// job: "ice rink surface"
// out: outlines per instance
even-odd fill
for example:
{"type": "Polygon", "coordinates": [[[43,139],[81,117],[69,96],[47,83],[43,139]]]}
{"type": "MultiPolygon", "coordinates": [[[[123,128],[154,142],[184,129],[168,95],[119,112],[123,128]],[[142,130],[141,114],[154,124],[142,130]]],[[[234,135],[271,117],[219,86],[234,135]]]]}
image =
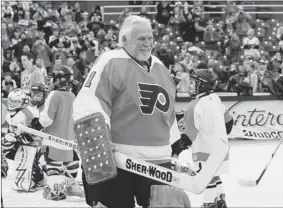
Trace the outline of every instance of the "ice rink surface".
{"type": "MultiPolygon", "coordinates": [[[[256,180],[271,156],[278,143],[278,140],[266,141],[260,141],[234,140],[230,142],[230,173],[222,176],[226,196],[226,200],[228,207],[283,207],[283,144],[280,148],[260,183],[254,187],[244,187],[237,184],[240,178],[256,180]]],[[[42,198],[42,190],[34,193],[17,193],[10,188],[11,180],[12,161],[9,161],[10,168],[9,175],[6,179],[2,179],[2,193],[5,207],[88,207],[85,202],[71,202],[63,201],[59,202],[53,201],[47,201],[42,198]]],[[[202,199],[201,195],[195,195],[188,193],[193,207],[200,207],[202,203],[202,199]]],[[[180,156],[183,161],[190,157],[190,152],[186,151],[180,156]]]]}

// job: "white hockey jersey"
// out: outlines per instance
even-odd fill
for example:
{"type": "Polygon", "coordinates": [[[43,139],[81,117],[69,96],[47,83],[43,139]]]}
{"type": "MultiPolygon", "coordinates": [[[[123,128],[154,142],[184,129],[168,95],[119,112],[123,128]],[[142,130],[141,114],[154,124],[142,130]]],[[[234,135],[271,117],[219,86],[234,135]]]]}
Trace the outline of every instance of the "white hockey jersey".
{"type": "MultiPolygon", "coordinates": [[[[226,129],[224,115],[226,111],[225,106],[221,102],[220,98],[216,94],[212,94],[206,95],[203,93],[189,103],[186,113],[185,113],[183,122],[184,128],[184,132],[192,141],[192,157],[196,170],[200,170],[210,155],[211,149],[216,139],[222,139],[228,143],[228,139],[226,129]]],[[[229,156],[228,154],[221,167],[218,172],[221,173],[225,173],[228,169],[228,162],[229,156]]]]}
{"type": "Polygon", "coordinates": [[[31,122],[34,118],[39,118],[39,111],[36,107],[28,106],[26,107],[15,114],[11,115],[9,112],[6,114],[6,118],[5,118],[9,126],[8,129],[9,132],[14,133],[14,129],[15,129],[14,125],[16,125],[21,124],[25,126],[29,126],[31,122]]]}

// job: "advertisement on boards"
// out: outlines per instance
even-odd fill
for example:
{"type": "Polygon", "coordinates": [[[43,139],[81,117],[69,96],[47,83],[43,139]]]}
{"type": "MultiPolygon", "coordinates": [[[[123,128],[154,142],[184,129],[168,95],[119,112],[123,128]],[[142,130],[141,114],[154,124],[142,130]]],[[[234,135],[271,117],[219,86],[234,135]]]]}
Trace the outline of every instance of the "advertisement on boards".
{"type": "MultiPolygon", "coordinates": [[[[266,139],[279,139],[283,138],[283,100],[264,100],[260,101],[222,101],[228,111],[234,118],[234,125],[231,133],[228,138],[241,138],[261,140],[266,139]]],[[[180,130],[182,130],[182,117],[188,103],[184,102],[177,102],[175,107],[178,123],[180,130]]]]}

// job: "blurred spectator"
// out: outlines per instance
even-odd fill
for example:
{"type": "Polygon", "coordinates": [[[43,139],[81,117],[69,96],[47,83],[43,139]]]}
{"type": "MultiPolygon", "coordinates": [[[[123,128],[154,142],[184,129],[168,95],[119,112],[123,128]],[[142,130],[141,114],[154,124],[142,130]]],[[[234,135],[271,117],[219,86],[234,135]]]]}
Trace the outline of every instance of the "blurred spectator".
{"type": "Polygon", "coordinates": [[[16,82],[17,86],[21,86],[21,74],[22,70],[20,62],[18,62],[17,58],[14,57],[14,59],[13,57],[10,65],[9,68],[12,73],[12,77],[16,82]]]}
{"type": "Polygon", "coordinates": [[[179,60],[183,60],[188,52],[189,44],[193,44],[188,42],[183,42],[181,45],[181,49],[178,55],[179,55],[179,60]]]}
{"type": "Polygon", "coordinates": [[[269,71],[266,71],[266,72],[263,76],[261,80],[262,85],[267,89],[267,91],[274,95],[278,97],[278,98],[283,100],[283,76],[282,74],[279,76],[275,78],[274,77],[269,71]]]}
{"type": "Polygon", "coordinates": [[[67,11],[64,16],[65,20],[64,18],[65,21],[63,21],[64,35],[68,37],[73,37],[77,35],[79,30],[79,28],[76,22],[72,20],[72,13],[69,11],[67,11]]]}
{"type": "Polygon", "coordinates": [[[63,36],[60,36],[58,42],[57,40],[57,44],[52,48],[53,53],[52,54],[53,65],[56,61],[57,64],[61,64],[66,65],[66,61],[68,56],[68,53],[66,51],[70,46],[70,42],[66,40],[65,40],[63,36]]]}
{"type": "Polygon", "coordinates": [[[249,22],[252,18],[248,13],[244,12],[243,6],[238,6],[238,12],[237,12],[235,21],[237,26],[237,34],[241,36],[245,36],[247,33],[250,28],[251,30],[251,26],[249,22]]]}
{"type": "Polygon", "coordinates": [[[122,13],[118,18],[117,22],[119,25],[123,25],[122,24],[124,21],[130,14],[129,11],[130,13],[129,8],[125,8],[122,12],[122,13]]]}
{"type": "Polygon", "coordinates": [[[57,10],[61,18],[64,18],[66,14],[70,12],[71,8],[68,6],[68,2],[66,1],[62,1],[60,5],[60,9],[59,7],[57,10]]]}
{"type": "Polygon", "coordinates": [[[17,43],[21,41],[20,38],[20,28],[16,27],[15,27],[12,33],[11,40],[11,46],[13,46],[17,44],[17,43]]]}
{"type": "Polygon", "coordinates": [[[13,19],[14,13],[13,9],[10,5],[8,1],[3,1],[1,2],[2,6],[1,5],[2,12],[1,17],[4,19],[2,20],[13,19]]]}
{"type": "Polygon", "coordinates": [[[44,66],[44,62],[40,56],[38,56],[37,58],[36,56],[35,65],[38,69],[39,67],[39,70],[43,76],[45,81],[46,84],[47,82],[47,75],[48,77],[46,67],[44,66]]]}
{"type": "Polygon", "coordinates": [[[83,48],[86,52],[86,59],[89,63],[91,60],[95,60],[98,57],[99,53],[99,41],[96,39],[93,31],[90,31],[86,37],[85,35],[85,38],[83,48]]]}
{"type": "Polygon", "coordinates": [[[176,78],[179,80],[180,80],[177,85],[177,92],[179,92],[188,93],[190,80],[189,74],[185,66],[181,64],[178,63],[174,65],[174,69],[173,69],[176,74],[175,77],[176,78]]]}
{"type": "Polygon", "coordinates": [[[239,95],[248,96],[252,95],[252,88],[248,79],[248,75],[243,66],[239,65],[238,69],[238,73],[232,76],[229,80],[228,87],[228,91],[236,92],[239,95]]]}
{"type": "Polygon", "coordinates": [[[106,43],[107,41],[107,45],[110,49],[111,48],[111,44],[116,41],[117,41],[117,36],[114,34],[112,29],[110,27],[110,30],[109,28],[105,37],[106,43]]]}
{"type": "Polygon", "coordinates": [[[163,63],[167,68],[170,68],[170,65],[174,65],[175,64],[174,55],[172,52],[172,51],[167,50],[168,46],[169,45],[165,42],[162,42],[161,46],[160,51],[157,51],[157,56],[163,63]]]}
{"type": "Polygon", "coordinates": [[[21,56],[21,60],[24,71],[22,71],[21,76],[21,88],[26,90],[30,90],[31,86],[36,83],[45,83],[45,81],[44,77],[40,71],[40,69],[38,68],[33,64],[35,59],[33,55],[30,53],[23,53],[21,56]]]}
{"type": "Polygon", "coordinates": [[[191,54],[187,52],[186,52],[184,57],[185,58],[181,59],[180,65],[185,67],[187,73],[194,68],[193,65],[193,58],[191,54]]]}
{"type": "Polygon", "coordinates": [[[156,21],[159,23],[167,25],[171,17],[170,11],[171,11],[170,5],[169,1],[162,0],[164,1],[160,1],[157,5],[157,8],[156,21]]]}
{"type": "Polygon", "coordinates": [[[43,35],[40,37],[35,41],[31,50],[33,54],[37,57],[40,57],[43,61],[44,66],[50,73],[50,71],[52,67],[51,63],[50,58],[52,54],[52,51],[50,47],[46,42],[46,41],[43,37],[43,35]]]}
{"type": "Polygon", "coordinates": [[[74,21],[75,19],[76,23],[80,23],[78,22],[82,21],[83,18],[82,17],[83,12],[80,7],[80,3],[79,2],[75,2],[73,10],[74,16],[74,21]]]}
{"type": "Polygon", "coordinates": [[[81,18],[80,22],[78,22],[79,27],[82,33],[82,35],[86,35],[89,31],[89,27],[88,26],[89,22],[88,17],[89,19],[88,14],[88,12],[84,12],[81,14],[81,18]]]}
{"type": "Polygon", "coordinates": [[[180,32],[180,24],[183,22],[185,22],[185,18],[183,14],[183,9],[181,8],[182,4],[181,2],[176,2],[175,5],[172,16],[171,16],[169,20],[169,24],[172,26],[172,30],[175,32],[181,33],[180,32]]]}
{"type": "Polygon", "coordinates": [[[11,45],[9,34],[9,30],[7,22],[3,21],[1,23],[1,46],[4,50],[8,49],[11,45]]]}
{"type": "Polygon", "coordinates": [[[231,32],[231,33],[227,35],[229,36],[225,36],[225,55],[227,56],[231,63],[239,62],[238,61],[241,50],[241,41],[237,34],[235,32],[231,32]]]}
{"type": "Polygon", "coordinates": [[[13,20],[14,22],[18,22],[20,20],[25,18],[25,12],[22,6],[22,4],[23,3],[19,2],[17,4],[12,7],[14,12],[13,20]]]}
{"type": "Polygon", "coordinates": [[[102,16],[101,9],[100,5],[96,5],[93,9],[91,14],[89,18],[91,22],[92,21],[97,21],[101,22],[102,20],[102,16]]]}
{"type": "Polygon", "coordinates": [[[184,5],[184,15],[185,21],[180,23],[180,31],[182,35],[183,40],[186,41],[194,43],[195,41],[196,35],[195,22],[191,12],[188,7],[189,6],[187,2],[185,2],[184,5]]]}
{"type": "Polygon", "coordinates": [[[70,56],[67,60],[67,65],[71,70],[73,75],[73,79],[78,81],[81,82],[83,81],[83,78],[81,72],[74,66],[75,62],[73,58],[71,57],[70,56]]]}
{"type": "Polygon", "coordinates": [[[203,39],[206,45],[206,56],[209,58],[215,59],[218,55],[218,46],[217,42],[220,41],[220,38],[218,34],[216,29],[214,28],[212,23],[210,23],[210,24],[206,26],[203,36],[203,39]]]}
{"type": "Polygon", "coordinates": [[[79,58],[74,64],[73,66],[74,70],[78,70],[80,73],[83,79],[85,79],[87,75],[88,71],[87,73],[87,56],[86,51],[82,50],[80,53],[79,58]]]}
{"type": "Polygon", "coordinates": [[[37,32],[38,27],[37,26],[37,22],[35,21],[30,21],[29,25],[27,27],[26,32],[27,38],[31,40],[32,42],[32,43],[36,41],[38,35],[37,32]]]}
{"type": "Polygon", "coordinates": [[[243,40],[244,54],[244,56],[250,56],[256,59],[258,59],[260,56],[259,49],[259,45],[260,43],[258,38],[254,36],[254,29],[249,29],[247,33],[247,38],[246,36],[243,40]]]}
{"type": "Polygon", "coordinates": [[[238,8],[234,0],[227,0],[227,4],[223,9],[225,15],[224,17],[225,19],[228,18],[234,14],[237,13],[238,9],[238,8]]]}
{"type": "Polygon", "coordinates": [[[262,80],[263,77],[267,70],[267,61],[261,59],[259,62],[259,66],[257,72],[256,71],[259,81],[258,88],[258,92],[265,92],[264,86],[260,80],[262,80]]]}
{"type": "Polygon", "coordinates": [[[10,72],[10,65],[12,61],[12,52],[8,50],[4,52],[3,55],[2,64],[3,62],[2,66],[2,70],[5,74],[5,72],[10,72]]]}
{"type": "Polygon", "coordinates": [[[194,21],[194,25],[196,32],[196,41],[199,42],[203,40],[204,31],[206,30],[206,22],[204,18],[204,14],[203,13],[199,13],[198,9],[197,11],[194,11],[198,13],[193,13],[194,21]]]}
{"type": "Polygon", "coordinates": [[[17,88],[16,82],[13,78],[12,80],[12,73],[10,72],[8,72],[4,74],[4,80],[2,82],[2,92],[5,98],[6,97],[7,97],[10,91],[17,88]]]}

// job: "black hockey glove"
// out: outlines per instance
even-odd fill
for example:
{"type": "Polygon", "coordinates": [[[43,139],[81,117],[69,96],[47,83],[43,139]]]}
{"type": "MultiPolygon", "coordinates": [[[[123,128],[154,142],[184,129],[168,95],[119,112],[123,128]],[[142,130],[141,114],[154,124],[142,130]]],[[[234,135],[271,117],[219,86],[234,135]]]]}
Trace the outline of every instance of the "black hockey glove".
{"type": "Polygon", "coordinates": [[[21,134],[16,136],[16,140],[20,143],[22,144],[29,145],[33,142],[33,137],[27,133],[24,132],[22,133],[21,134]]]}
{"type": "Polygon", "coordinates": [[[231,120],[226,123],[225,123],[227,136],[228,135],[231,133],[233,126],[234,121],[232,118],[231,120]]]}
{"type": "Polygon", "coordinates": [[[34,129],[39,131],[43,129],[43,126],[40,124],[39,119],[40,118],[35,118],[31,121],[30,126],[30,127],[34,129]]]}
{"type": "Polygon", "coordinates": [[[172,151],[172,156],[175,155],[179,156],[180,153],[184,150],[188,149],[188,147],[192,145],[192,141],[190,139],[186,134],[182,134],[180,139],[175,142],[171,145],[172,151]]]}

